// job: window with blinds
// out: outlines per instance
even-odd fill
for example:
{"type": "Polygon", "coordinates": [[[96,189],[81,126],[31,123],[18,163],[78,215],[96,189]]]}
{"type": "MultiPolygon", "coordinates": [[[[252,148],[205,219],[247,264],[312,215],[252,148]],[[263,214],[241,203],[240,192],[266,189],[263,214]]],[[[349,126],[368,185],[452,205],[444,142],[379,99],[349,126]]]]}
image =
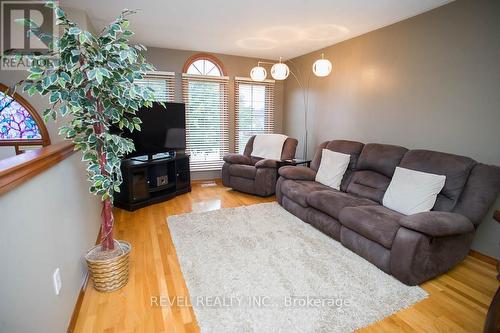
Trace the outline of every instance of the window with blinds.
{"type": "Polygon", "coordinates": [[[150,87],[154,92],[156,101],[165,102],[175,102],[175,72],[148,72],[144,79],[139,80],[135,80],[134,82],[144,87],[150,87]]]}
{"type": "Polygon", "coordinates": [[[228,101],[228,77],[216,76],[183,74],[183,99],[186,109],[186,136],[187,152],[190,153],[190,165],[192,171],[211,170],[218,170],[222,168],[224,154],[228,153],[229,149],[229,124],[228,101]]]}
{"type": "Polygon", "coordinates": [[[235,147],[238,153],[243,153],[246,144],[249,138],[253,135],[270,133],[274,133],[274,112],[275,108],[274,85],[274,80],[266,80],[262,82],[255,82],[248,78],[237,78],[235,80],[235,147]]]}

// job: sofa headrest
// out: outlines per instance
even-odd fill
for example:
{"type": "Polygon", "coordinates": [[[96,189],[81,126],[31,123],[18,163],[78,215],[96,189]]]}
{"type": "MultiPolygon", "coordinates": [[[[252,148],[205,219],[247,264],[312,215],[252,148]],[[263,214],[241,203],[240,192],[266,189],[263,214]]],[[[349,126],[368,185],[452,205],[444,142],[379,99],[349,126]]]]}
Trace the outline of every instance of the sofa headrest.
{"type": "Polygon", "coordinates": [[[369,170],[377,172],[387,177],[391,178],[397,165],[398,166],[403,157],[408,150],[406,148],[399,146],[383,144],[370,143],[365,145],[360,155],[356,166],[356,170],[369,170]]]}
{"type": "Polygon", "coordinates": [[[353,169],[355,166],[360,153],[363,147],[363,143],[358,142],[354,141],[344,140],[334,140],[328,141],[322,143],[316,148],[314,156],[311,163],[311,168],[317,171],[319,167],[321,161],[322,153],[322,149],[328,149],[337,152],[351,155],[350,163],[349,164],[348,169],[353,169]]]}
{"type": "Polygon", "coordinates": [[[462,191],[472,169],[477,164],[474,160],[467,157],[451,154],[426,150],[411,150],[406,153],[399,166],[404,168],[446,176],[446,181],[444,187],[439,195],[433,210],[447,211],[451,211],[454,207],[459,198],[462,191]]]}
{"type": "Polygon", "coordinates": [[[325,148],[333,151],[345,154],[351,155],[350,161],[348,169],[352,169],[356,166],[358,158],[363,148],[364,144],[359,142],[354,141],[342,140],[332,140],[327,144],[325,148]]]}

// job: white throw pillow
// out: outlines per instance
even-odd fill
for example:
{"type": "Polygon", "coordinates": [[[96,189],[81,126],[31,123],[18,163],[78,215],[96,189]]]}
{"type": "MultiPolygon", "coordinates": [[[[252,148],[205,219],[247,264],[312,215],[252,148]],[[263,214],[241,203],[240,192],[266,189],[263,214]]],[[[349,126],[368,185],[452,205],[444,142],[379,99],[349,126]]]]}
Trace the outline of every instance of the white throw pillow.
{"type": "Polygon", "coordinates": [[[350,160],[350,155],[336,152],[326,149],[322,149],[322,155],[320,165],[315,178],[316,182],[320,183],[333,188],[339,190],[342,179],[348,167],[350,160]]]}
{"type": "Polygon", "coordinates": [[[394,174],[385,194],[383,198],[383,205],[386,207],[401,213],[407,215],[430,211],[433,207],[436,201],[438,195],[444,186],[446,178],[446,176],[422,172],[399,167],[396,167],[394,174]]]}

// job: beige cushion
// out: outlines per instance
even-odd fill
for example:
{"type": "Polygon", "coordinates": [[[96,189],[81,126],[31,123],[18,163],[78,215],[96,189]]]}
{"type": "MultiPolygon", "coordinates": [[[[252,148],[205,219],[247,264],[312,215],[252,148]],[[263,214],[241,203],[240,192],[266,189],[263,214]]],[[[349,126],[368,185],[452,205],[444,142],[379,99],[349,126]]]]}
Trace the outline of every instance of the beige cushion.
{"type": "Polygon", "coordinates": [[[350,155],[336,152],[326,149],[322,149],[322,155],[320,165],[317,173],[315,178],[316,182],[320,183],[340,191],[340,184],[349,164],[350,159],[350,155]]]}
{"type": "Polygon", "coordinates": [[[406,215],[414,214],[429,211],[433,208],[438,195],[444,186],[446,177],[442,175],[439,175],[397,167],[383,199],[383,205],[388,208],[406,215]]]}

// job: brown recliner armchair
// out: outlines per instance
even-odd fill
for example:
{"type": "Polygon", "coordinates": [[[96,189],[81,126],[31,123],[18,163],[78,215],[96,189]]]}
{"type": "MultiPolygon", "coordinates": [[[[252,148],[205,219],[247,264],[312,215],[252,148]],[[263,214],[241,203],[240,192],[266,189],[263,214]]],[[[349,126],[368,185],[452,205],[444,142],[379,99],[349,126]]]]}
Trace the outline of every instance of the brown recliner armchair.
{"type": "MultiPolygon", "coordinates": [[[[261,196],[268,196],[275,193],[277,177],[277,160],[264,159],[252,156],[253,146],[255,136],[252,136],[247,143],[243,155],[231,153],[224,156],[225,163],[222,168],[222,182],[224,186],[233,188],[238,191],[244,192],[261,196]]],[[[287,138],[283,146],[281,157],[282,160],[293,159],[295,156],[296,148],[298,143],[297,139],[291,138],[287,138]]]]}

